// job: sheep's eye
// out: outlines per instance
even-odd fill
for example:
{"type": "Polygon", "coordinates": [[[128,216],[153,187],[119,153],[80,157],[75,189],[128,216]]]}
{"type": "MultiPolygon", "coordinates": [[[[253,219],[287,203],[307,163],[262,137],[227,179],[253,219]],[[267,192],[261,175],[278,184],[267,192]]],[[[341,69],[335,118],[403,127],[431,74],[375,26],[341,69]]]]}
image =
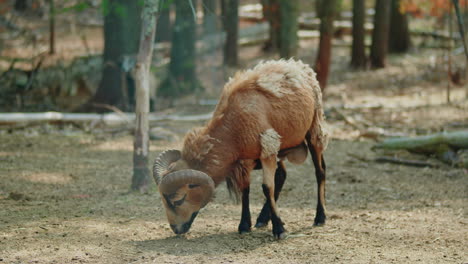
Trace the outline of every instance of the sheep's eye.
{"type": "Polygon", "coordinates": [[[185,194],[184,197],[181,199],[173,202],[174,207],[175,206],[179,206],[183,204],[185,200],[186,196],[185,194]]]}
{"type": "Polygon", "coordinates": [[[187,186],[191,189],[201,186],[197,184],[190,184],[187,186]]]}

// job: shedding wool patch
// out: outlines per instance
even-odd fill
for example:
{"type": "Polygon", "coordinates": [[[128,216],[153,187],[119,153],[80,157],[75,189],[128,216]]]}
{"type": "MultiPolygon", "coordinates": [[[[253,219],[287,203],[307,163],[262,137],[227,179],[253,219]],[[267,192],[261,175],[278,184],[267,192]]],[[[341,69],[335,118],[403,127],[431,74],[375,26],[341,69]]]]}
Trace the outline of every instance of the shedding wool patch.
{"type": "Polygon", "coordinates": [[[290,91],[286,90],[283,88],[284,84],[284,77],[285,77],[284,73],[272,72],[260,76],[257,81],[258,85],[262,87],[264,89],[269,91],[277,97],[282,97],[284,93],[288,92],[291,93],[290,91]]]}
{"type": "Polygon", "coordinates": [[[319,85],[316,79],[316,74],[308,65],[299,60],[290,59],[288,60],[281,59],[281,60],[261,62],[251,71],[258,75],[257,84],[263,89],[271,93],[277,97],[281,97],[286,94],[294,94],[294,89],[312,89],[314,96],[317,100],[321,91],[319,85]]]}
{"type": "Polygon", "coordinates": [[[274,129],[268,129],[260,135],[262,151],[261,154],[261,158],[266,158],[272,155],[276,156],[279,150],[280,150],[281,140],[280,141],[281,137],[274,129]]]}

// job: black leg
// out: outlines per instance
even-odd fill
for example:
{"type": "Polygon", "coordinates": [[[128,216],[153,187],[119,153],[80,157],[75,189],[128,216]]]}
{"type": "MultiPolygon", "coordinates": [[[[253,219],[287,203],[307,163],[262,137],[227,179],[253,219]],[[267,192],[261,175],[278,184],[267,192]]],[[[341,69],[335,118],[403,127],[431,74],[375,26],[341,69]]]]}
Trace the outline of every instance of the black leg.
{"type": "MultiPolygon", "coordinates": [[[[287,175],[283,162],[282,163],[281,161],[277,163],[277,168],[275,172],[275,192],[274,196],[276,201],[278,200],[279,196],[280,193],[284,184],[287,175]]],[[[257,219],[255,227],[260,228],[266,226],[271,218],[271,213],[270,206],[266,201],[257,219]]]]}
{"type": "Polygon", "coordinates": [[[251,218],[249,206],[249,193],[250,189],[251,188],[247,187],[242,191],[242,209],[241,220],[238,229],[239,234],[243,234],[251,231],[251,218]]]}
{"type": "Polygon", "coordinates": [[[282,221],[278,215],[276,214],[276,210],[272,207],[271,201],[270,190],[267,185],[263,184],[262,186],[264,194],[265,195],[267,199],[266,204],[269,206],[271,214],[272,228],[273,236],[277,239],[281,239],[285,238],[287,234],[282,221]]]}
{"type": "Polygon", "coordinates": [[[326,217],[325,212],[325,192],[326,170],[326,165],[323,156],[322,152],[317,150],[317,148],[307,139],[308,146],[310,151],[315,168],[315,171],[317,183],[317,194],[318,198],[316,212],[316,216],[314,220],[314,225],[319,226],[325,224],[326,217]]]}

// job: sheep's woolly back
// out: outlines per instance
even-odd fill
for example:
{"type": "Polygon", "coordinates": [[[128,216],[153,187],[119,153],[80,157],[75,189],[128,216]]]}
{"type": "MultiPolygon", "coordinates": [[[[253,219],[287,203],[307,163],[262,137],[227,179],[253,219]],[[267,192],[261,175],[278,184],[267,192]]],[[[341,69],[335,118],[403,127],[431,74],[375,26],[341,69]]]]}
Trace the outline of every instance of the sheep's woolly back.
{"type": "Polygon", "coordinates": [[[328,139],[328,134],[326,130],[326,123],[324,119],[322,104],[322,93],[318,82],[316,78],[316,74],[311,67],[300,60],[291,59],[287,60],[274,60],[261,62],[252,69],[244,71],[238,72],[225,85],[221,99],[214,116],[222,115],[223,111],[227,106],[227,98],[236,91],[242,89],[247,89],[255,84],[264,91],[280,98],[288,94],[293,94],[295,89],[311,89],[313,93],[315,104],[314,126],[311,130],[312,137],[323,150],[327,147],[328,139]]]}
{"type": "Polygon", "coordinates": [[[280,60],[272,60],[258,63],[253,69],[237,72],[225,85],[221,99],[216,112],[222,112],[226,106],[227,100],[222,100],[228,98],[234,91],[242,89],[246,89],[252,85],[257,84],[259,88],[279,98],[287,94],[294,94],[294,89],[311,89],[313,92],[316,109],[322,109],[322,93],[318,82],[316,78],[316,74],[311,67],[300,60],[291,59],[287,60],[282,59],[280,60]]]}

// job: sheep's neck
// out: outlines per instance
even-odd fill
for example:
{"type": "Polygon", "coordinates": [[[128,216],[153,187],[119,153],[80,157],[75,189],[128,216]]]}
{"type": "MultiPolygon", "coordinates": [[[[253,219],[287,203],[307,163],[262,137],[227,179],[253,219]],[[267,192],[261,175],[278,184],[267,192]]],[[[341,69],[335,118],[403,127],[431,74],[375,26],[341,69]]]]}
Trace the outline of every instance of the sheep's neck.
{"type": "Polygon", "coordinates": [[[214,145],[206,155],[204,161],[202,165],[202,170],[213,178],[215,185],[217,185],[224,181],[227,176],[228,176],[233,164],[237,160],[236,151],[233,142],[232,138],[225,136],[231,134],[229,133],[223,132],[223,126],[213,126],[207,128],[207,134],[209,134],[212,139],[210,142],[214,145]]]}

